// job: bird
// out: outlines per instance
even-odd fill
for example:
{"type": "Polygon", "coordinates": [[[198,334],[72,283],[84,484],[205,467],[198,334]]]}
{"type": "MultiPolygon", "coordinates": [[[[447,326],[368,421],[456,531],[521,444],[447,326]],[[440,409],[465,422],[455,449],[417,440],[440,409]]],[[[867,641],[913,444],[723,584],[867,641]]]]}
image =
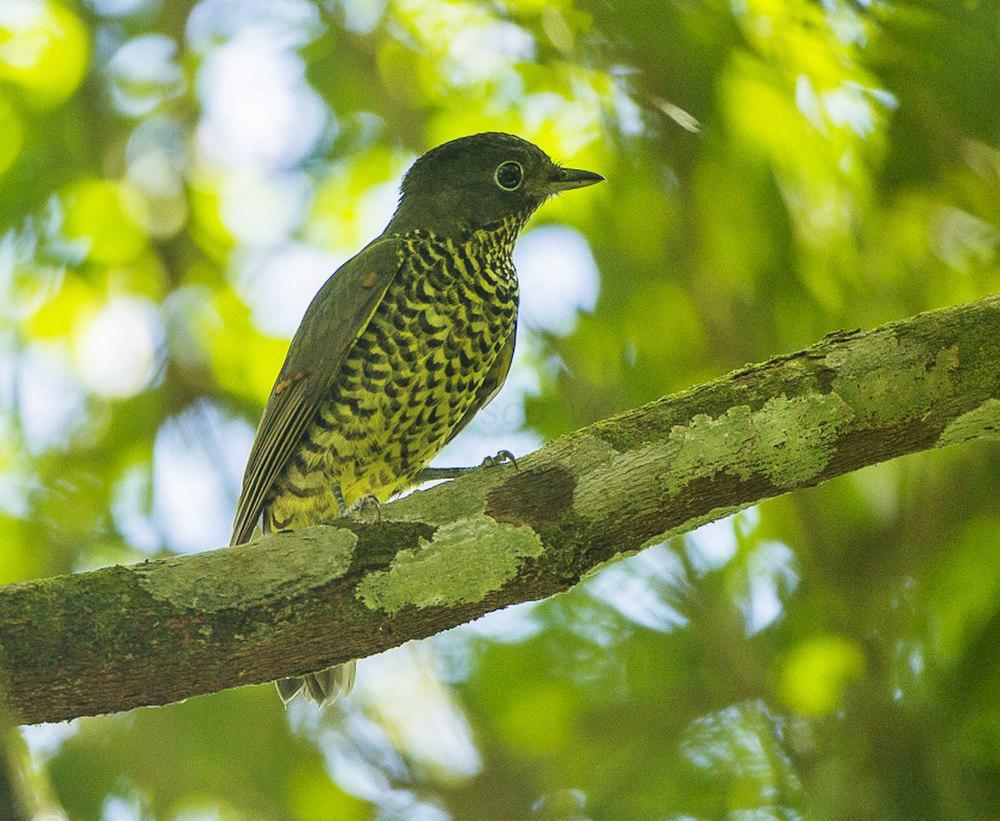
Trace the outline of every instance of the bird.
{"type": "MultiPolygon", "coordinates": [[[[473,468],[427,468],[428,464],[496,394],[506,379],[514,351],[519,293],[511,251],[528,218],[552,195],[604,181],[602,174],[560,166],[535,144],[509,133],[488,132],[453,139],[421,155],[403,176],[397,209],[383,232],[333,273],[313,298],[294,336],[264,408],[248,458],[234,522],[231,545],[247,543],[259,524],[264,534],[330,523],[350,512],[386,502],[396,494],[429,478],[453,477],[473,468]]],[[[322,707],[350,691],[356,674],[354,661],[321,671],[275,682],[285,705],[299,693],[322,707]]],[[[483,464],[514,459],[506,450],[483,464]]]]}

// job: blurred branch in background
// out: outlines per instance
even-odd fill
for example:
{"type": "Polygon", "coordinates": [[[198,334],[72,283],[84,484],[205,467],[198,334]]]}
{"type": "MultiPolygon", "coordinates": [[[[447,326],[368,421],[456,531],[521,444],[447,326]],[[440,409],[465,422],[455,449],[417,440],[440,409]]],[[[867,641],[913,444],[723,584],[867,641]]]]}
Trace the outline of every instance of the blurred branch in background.
{"type": "Polygon", "coordinates": [[[31,723],[129,709],[314,670],[436,633],[507,605],[542,598],[571,587],[586,573],[610,561],[766,498],[914,451],[998,434],[1000,430],[1000,296],[930,313],[868,332],[838,332],[815,345],[584,428],[524,458],[522,470],[486,470],[390,504],[377,524],[357,521],[266,537],[244,548],[173,558],[0,588],[0,680],[21,723],[31,723]]]}

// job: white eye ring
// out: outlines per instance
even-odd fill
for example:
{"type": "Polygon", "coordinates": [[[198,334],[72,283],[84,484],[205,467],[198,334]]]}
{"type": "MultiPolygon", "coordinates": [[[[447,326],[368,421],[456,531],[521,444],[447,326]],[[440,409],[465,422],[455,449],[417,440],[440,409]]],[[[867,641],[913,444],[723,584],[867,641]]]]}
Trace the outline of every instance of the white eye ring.
{"type": "Polygon", "coordinates": [[[494,174],[494,180],[497,186],[506,191],[513,191],[520,187],[523,181],[524,175],[523,167],[519,162],[511,160],[512,161],[506,161],[497,167],[494,174]],[[511,173],[516,174],[516,181],[510,177],[511,173]]]}

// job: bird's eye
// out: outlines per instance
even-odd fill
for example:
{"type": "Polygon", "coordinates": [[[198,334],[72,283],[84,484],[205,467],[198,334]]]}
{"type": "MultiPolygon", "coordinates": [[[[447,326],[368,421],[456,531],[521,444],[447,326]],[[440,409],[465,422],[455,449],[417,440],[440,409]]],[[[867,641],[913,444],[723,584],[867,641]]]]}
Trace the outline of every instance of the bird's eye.
{"type": "Polygon", "coordinates": [[[495,171],[494,178],[497,185],[504,190],[512,191],[517,189],[521,185],[523,178],[523,169],[520,163],[513,161],[508,161],[501,164],[495,171]]]}

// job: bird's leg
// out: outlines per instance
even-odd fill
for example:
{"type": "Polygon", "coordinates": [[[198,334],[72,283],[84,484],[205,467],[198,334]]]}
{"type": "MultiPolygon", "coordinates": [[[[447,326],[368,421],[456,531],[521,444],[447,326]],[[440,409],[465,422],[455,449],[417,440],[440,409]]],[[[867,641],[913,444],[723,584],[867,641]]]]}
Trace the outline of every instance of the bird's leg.
{"type": "Polygon", "coordinates": [[[514,467],[515,471],[519,469],[516,458],[512,452],[508,450],[500,450],[493,456],[486,456],[479,467],[491,467],[500,465],[504,463],[509,463],[514,467]]]}
{"type": "Polygon", "coordinates": [[[343,517],[347,515],[349,511],[339,484],[333,486],[332,490],[334,498],[338,506],[338,517],[343,517]]]}
{"type": "Polygon", "coordinates": [[[334,498],[338,505],[338,516],[342,518],[354,513],[362,513],[369,508],[373,508],[376,513],[376,521],[381,521],[381,504],[375,496],[370,494],[362,497],[357,500],[351,505],[347,505],[341,489],[339,485],[333,485],[333,491],[334,498]]]}
{"type": "Polygon", "coordinates": [[[519,470],[516,458],[509,450],[500,450],[496,455],[485,457],[479,466],[463,467],[431,467],[425,468],[416,475],[416,482],[422,482],[441,479],[453,479],[485,467],[493,467],[505,463],[510,463],[515,470],[519,470]]]}

